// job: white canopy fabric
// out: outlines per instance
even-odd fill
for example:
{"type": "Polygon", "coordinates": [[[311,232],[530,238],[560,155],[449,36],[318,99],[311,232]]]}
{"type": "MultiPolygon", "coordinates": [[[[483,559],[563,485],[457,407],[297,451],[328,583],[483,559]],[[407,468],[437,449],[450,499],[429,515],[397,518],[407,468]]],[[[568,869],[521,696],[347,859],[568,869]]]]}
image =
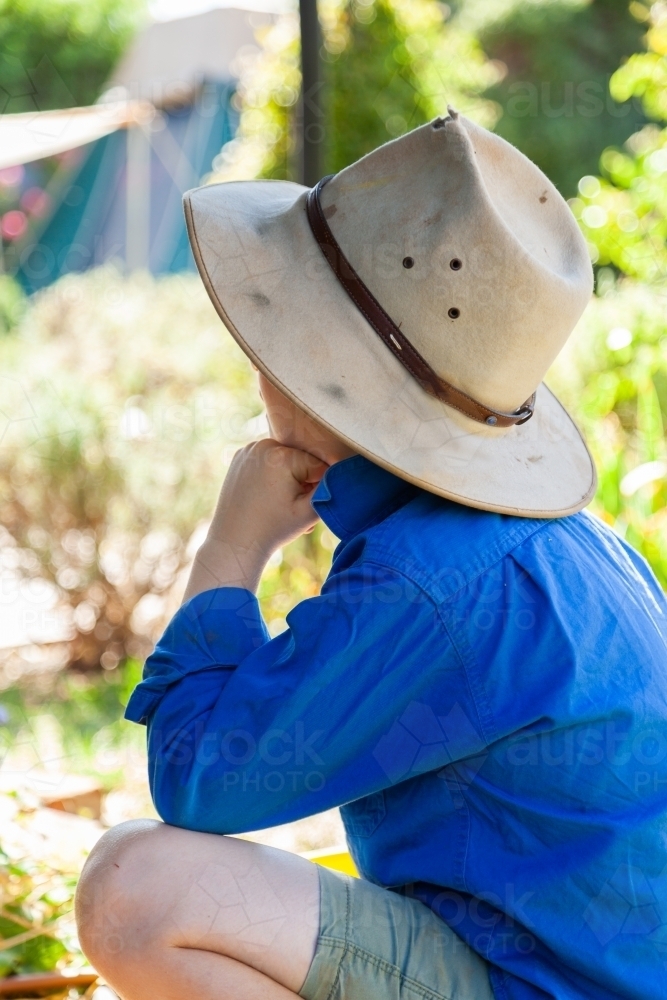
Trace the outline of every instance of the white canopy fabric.
{"type": "Polygon", "coordinates": [[[147,99],[159,108],[182,99],[188,100],[203,80],[229,81],[238,78],[237,58],[240,51],[260,51],[254,32],[261,24],[270,24],[276,19],[268,14],[230,7],[226,7],[172,20],[154,22],[138,34],[114,72],[108,86],[121,97],[129,99],[147,99]]]}
{"type": "Polygon", "coordinates": [[[146,122],[154,113],[152,107],[141,101],[122,101],[73,109],[0,115],[0,169],[23,164],[75,148],[100,138],[128,125],[146,122]]]}
{"type": "MultiPolygon", "coordinates": [[[[262,12],[265,5],[279,0],[257,0],[257,12],[251,0],[240,0],[239,7],[228,6],[226,0],[224,7],[173,20],[153,23],[139,33],[114,73],[109,84],[108,101],[89,107],[62,110],[0,115],[0,169],[26,163],[84,145],[128,125],[149,121],[155,112],[154,106],[167,106],[175,100],[192,100],[203,79],[230,80],[237,76],[236,58],[239,52],[257,47],[254,30],[261,24],[273,22],[275,16],[262,12]]],[[[218,0],[211,0],[211,5],[215,7],[218,0]]]]}

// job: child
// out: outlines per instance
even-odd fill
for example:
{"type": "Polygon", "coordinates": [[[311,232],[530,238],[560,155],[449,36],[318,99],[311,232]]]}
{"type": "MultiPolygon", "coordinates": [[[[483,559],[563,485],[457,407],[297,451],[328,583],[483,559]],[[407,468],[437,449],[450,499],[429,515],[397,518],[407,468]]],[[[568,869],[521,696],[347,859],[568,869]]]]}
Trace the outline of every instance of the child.
{"type": "Polygon", "coordinates": [[[81,946],[124,1000],[289,1000],[491,1000],[655,1000],[667,998],[667,623],[665,598],[643,559],[583,509],[595,491],[594,467],[575,426],[541,381],[591,296],[592,278],[586,247],[566,204],[544,175],[514,148],[452,112],[390,143],[312,190],[280,181],[209,186],[186,195],[187,225],[202,278],[226,325],[258,369],[272,437],[240,449],[227,475],[207,539],[196,557],[184,602],[148,662],[126,716],[148,726],[150,783],[162,819],[121,825],[104,836],[84,868],[77,901],[81,946]],[[282,635],[270,640],[253,593],[271,552],[313,526],[319,516],[341,540],[321,595],[296,606],[282,635]],[[339,805],[361,881],[319,868],[296,856],[225,836],[294,820],[339,805]]]}

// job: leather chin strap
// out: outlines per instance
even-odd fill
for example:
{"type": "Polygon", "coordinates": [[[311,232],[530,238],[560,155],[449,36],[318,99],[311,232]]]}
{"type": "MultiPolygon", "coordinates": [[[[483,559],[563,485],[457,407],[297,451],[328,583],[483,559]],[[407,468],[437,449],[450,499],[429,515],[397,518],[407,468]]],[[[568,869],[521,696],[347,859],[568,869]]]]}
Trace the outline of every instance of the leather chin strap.
{"type": "Polygon", "coordinates": [[[320,201],[321,190],[334,174],[321,179],[317,185],[309,191],[306,204],[308,220],[315,239],[337,278],[354,303],[386,345],[403,366],[420,384],[425,391],[474,420],[491,426],[506,427],[523,424],[532,417],[534,411],[535,393],[512,414],[496,410],[486,406],[440,377],[405,336],[370,291],[344,255],[327,222],[320,201]]]}

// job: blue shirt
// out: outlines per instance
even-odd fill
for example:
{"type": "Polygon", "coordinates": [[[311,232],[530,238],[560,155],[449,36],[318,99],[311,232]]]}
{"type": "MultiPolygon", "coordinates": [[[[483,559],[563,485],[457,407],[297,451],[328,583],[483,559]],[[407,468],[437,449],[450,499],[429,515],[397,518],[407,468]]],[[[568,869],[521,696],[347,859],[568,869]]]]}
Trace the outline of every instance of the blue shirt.
{"type": "Polygon", "coordinates": [[[642,558],[598,520],[585,512],[560,520],[526,520],[463,507],[413,487],[358,456],[329,468],[312,501],[320,517],[341,540],[321,595],[300,603],[288,617],[288,630],[270,640],[253,594],[228,587],[200,594],[178,611],[151,657],[127,710],[127,718],[148,723],[150,784],[158,813],[170,824],[224,835],[292,821],[340,804],[351,852],[363,877],[425,901],[488,962],[497,1000],[665,999],[667,990],[667,606],[662,591],[642,558]]]}

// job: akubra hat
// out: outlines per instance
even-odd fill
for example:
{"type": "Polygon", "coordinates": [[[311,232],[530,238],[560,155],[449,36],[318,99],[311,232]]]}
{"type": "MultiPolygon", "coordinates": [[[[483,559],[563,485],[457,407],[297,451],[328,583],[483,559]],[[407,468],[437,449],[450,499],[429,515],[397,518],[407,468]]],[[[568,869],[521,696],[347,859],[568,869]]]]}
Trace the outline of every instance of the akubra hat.
{"type": "Polygon", "coordinates": [[[519,516],[556,517],[576,512],[589,502],[597,486],[593,462],[575,424],[542,380],[592,296],[592,272],[585,242],[566,203],[544,174],[512,145],[449,109],[449,114],[381,147],[312,189],[282,181],[233,182],[201,187],[184,195],[187,226],[198,269],[220,317],[246,354],[279,389],[358,452],[410,482],[462,504],[519,516]]]}

